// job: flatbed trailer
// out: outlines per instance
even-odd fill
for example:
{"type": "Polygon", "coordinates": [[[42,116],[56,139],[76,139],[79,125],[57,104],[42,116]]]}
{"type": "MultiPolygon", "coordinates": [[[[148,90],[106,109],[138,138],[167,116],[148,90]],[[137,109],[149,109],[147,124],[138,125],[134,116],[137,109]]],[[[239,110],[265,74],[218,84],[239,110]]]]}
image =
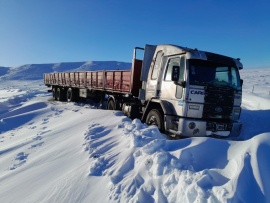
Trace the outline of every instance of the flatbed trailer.
{"type": "Polygon", "coordinates": [[[114,93],[127,94],[131,94],[137,96],[141,87],[140,75],[141,73],[142,61],[137,59],[133,61],[135,65],[131,70],[116,70],[104,71],[106,70],[98,71],[71,72],[66,72],[44,73],[44,85],[51,86],[57,88],[61,87],[64,88],[70,88],[87,89],[91,91],[96,91],[94,90],[109,92],[114,93]]]}

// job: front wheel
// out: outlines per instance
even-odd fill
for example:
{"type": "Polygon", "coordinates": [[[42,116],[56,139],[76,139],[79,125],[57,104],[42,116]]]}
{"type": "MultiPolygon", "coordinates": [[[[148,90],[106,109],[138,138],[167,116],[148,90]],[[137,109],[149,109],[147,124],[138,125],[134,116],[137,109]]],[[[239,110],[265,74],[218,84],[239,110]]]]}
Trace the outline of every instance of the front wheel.
{"type": "Polygon", "coordinates": [[[164,132],[164,120],[162,115],[163,115],[161,110],[153,109],[148,113],[146,120],[146,124],[151,125],[155,125],[159,128],[160,132],[164,132]]]}

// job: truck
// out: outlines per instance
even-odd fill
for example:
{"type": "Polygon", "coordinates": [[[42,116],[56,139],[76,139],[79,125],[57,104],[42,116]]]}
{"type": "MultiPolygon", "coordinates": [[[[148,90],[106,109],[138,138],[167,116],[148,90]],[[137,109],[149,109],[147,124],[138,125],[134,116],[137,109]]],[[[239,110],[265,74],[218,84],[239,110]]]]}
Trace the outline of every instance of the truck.
{"type": "Polygon", "coordinates": [[[132,66],[130,70],[108,70],[73,72],[57,72],[44,74],[44,82],[46,86],[50,87],[55,100],[68,102],[75,101],[81,98],[104,102],[108,110],[119,110],[132,119],[137,118],[149,125],[156,125],[160,131],[174,138],[185,137],[203,137],[207,136],[224,138],[229,137],[237,137],[241,134],[242,124],[239,120],[241,113],[242,89],[243,80],[240,77],[239,70],[244,68],[239,58],[234,58],[210,52],[175,45],[165,44],[160,45],[147,45],[143,48],[135,47],[133,55],[132,66]],[[137,56],[138,50],[143,53],[141,59],[137,56]]]}

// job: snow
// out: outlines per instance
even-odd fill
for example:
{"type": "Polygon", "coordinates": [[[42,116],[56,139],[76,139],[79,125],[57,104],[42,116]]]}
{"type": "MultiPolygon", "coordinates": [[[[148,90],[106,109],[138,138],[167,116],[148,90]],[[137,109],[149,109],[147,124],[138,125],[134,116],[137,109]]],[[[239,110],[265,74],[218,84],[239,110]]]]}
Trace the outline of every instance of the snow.
{"type": "MultiPolygon", "coordinates": [[[[268,157],[270,153],[270,93],[270,69],[241,70],[243,80],[244,78],[242,111],[241,120],[244,126],[240,137],[236,140],[211,138],[207,137],[170,140],[154,126],[148,126],[137,119],[131,120],[118,111],[110,111],[99,109],[92,103],[70,103],[53,101],[51,95],[43,84],[42,73],[61,67],[61,71],[75,69],[74,63],[70,64],[60,64],[42,65],[33,72],[33,65],[4,69],[0,79],[0,202],[270,202],[270,161],[268,157]]],[[[122,68],[119,62],[86,62],[79,65],[83,71],[95,64],[95,68],[103,69],[101,63],[122,68]]],[[[130,64],[122,64],[125,68],[130,64]]]]}

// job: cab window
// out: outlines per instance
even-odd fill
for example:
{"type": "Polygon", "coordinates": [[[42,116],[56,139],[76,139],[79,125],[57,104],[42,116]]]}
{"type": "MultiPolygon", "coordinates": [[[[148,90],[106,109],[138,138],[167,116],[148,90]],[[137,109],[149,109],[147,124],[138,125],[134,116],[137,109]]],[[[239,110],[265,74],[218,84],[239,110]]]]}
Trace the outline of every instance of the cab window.
{"type": "Polygon", "coordinates": [[[179,58],[181,57],[177,57],[169,59],[167,66],[167,67],[164,80],[167,81],[171,81],[172,77],[172,72],[173,66],[180,66],[179,81],[183,81],[184,77],[185,58],[183,57],[179,58]]]}
{"type": "Polygon", "coordinates": [[[161,62],[161,60],[163,55],[162,51],[159,51],[157,54],[154,66],[151,77],[152,81],[153,80],[157,79],[158,75],[161,62]]]}

